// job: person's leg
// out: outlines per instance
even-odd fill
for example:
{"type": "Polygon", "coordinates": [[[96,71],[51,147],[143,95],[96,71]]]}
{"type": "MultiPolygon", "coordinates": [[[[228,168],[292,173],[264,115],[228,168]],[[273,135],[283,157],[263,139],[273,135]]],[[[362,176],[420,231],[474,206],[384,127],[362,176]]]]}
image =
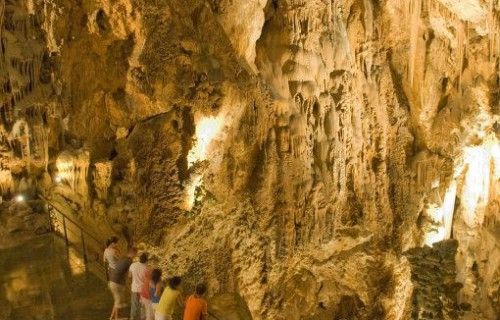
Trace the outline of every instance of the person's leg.
{"type": "Polygon", "coordinates": [[[127,307],[126,296],[126,288],[124,285],[116,284],[116,289],[115,287],[116,294],[115,307],[116,311],[115,316],[115,320],[118,320],[120,317],[120,310],[125,308],[127,307]]]}
{"type": "Polygon", "coordinates": [[[116,311],[115,316],[115,320],[118,320],[120,317],[120,309],[127,307],[126,296],[126,288],[124,285],[116,284],[115,287],[115,291],[116,295],[115,300],[115,307],[116,311]]]}
{"type": "Polygon", "coordinates": [[[138,313],[141,320],[145,320],[145,308],[143,302],[142,304],[142,299],[139,294],[139,304],[138,302],[139,308],[139,313],[138,313]]]}
{"type": "Polygon", "coordinates": [[[147,300],[150,302],[148,303],[147,318],[149,320],[154,320],[154,308],[152,303],[151,300],[147,300]]]}
{"type": "Polygon", "coordinates": [[[169,319],[165,316],[157,312],[155,312],[155,316],[154,320],[166,320],[169,319]]]}
{"type": "Polygon", "coordinates": [[[135,293],[131,292],[130,305],[130,320],[135,320],[136,306],[135,307],[134,297],[135,293]]]}
{"type": "Polygon", "coordinates": [[[131,295],[131,305],[130,320],[141,320],[141,308],[140,297],[138,293],[132,292],[131,295]]]}
{"type": "Polygon", "coordinates": [[[151,300],[141,297],[141,302],[144,308],[145,315],[145,319],[148,320],[154,320],[154,314],[153,312],[151,300]]]}
{"type": "Polygon", "coordinates": [[[114,303],[112,309],[111,316],[110,314],[110,319],[116,318],[116,307],[117,303],[115,289],[113,285],[115,283],[111,282],[108,282],[108,287],[109,289],[112,294],[113,299],[114,303]]]}

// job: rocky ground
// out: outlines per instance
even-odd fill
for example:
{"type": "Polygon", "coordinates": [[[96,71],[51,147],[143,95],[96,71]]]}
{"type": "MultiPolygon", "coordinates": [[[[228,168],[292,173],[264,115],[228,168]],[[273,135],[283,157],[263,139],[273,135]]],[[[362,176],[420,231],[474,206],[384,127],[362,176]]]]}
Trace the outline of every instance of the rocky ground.
{"type": "Polygon", "coordinates": [[[14,201],[12,202],[3,202],[0,206],[0,248],[7,248],[23,243],[37,235],[43,235],[49,233],[50,229],[48,217],[43,207],[41,202],[34,201],[29,204],[25,202],[19,203],[14,201]]]}

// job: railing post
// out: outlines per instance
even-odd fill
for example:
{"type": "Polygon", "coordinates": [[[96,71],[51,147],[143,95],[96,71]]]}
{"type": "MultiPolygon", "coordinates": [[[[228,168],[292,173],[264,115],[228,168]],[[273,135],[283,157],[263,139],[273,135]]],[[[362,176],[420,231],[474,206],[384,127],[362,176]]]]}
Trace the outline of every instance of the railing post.
{"type": "Polygon", "coordinates": [[[85,240],[84,236],[83,229],[80,228],[81,238],[83,252],[84,264],[86,267],[88,263],[88,259],[86,251],[85,240]]]}
{"type": "MultiPolygon", "coordinates": [[[[87,249],[86,237],[91,240],[98,244],[98,247],[103,247],[102,242],[88,232],[76,222],[71,219],[72,218],[66,216],[63,211],[62,211],[55,206],[50,203],[47,199],[40,195],[39,195],[42,200],[46,202],[49,214],[50,225],[51,231],[55,233],[57,236],[64,237],[64,239],[66,246],[68,257],[69,259],[69,252],[70,240],[68,237],[68,231],[67,220],[74,225],[78,229],[75,232],[77,237],[77,231],[80,230],[80,234],[82,245],[84,262],[86,271],[89,271],[89,267],[88,267],[90,263],[88,254],[87,249]],[[62,231],[59,230],[59,224],[61,221],[62,217],[62,231]]],[[[104,268],[104,272],[107,280],[109,280],[109,275],[106,267],[99,258],[99,253],[95,253],[95,261],[99,266],[104,268]]],[[[74,248],[77,249],[77,245],[76,242],[73,242],[74,248]]],[[[90,252],[92,261],[93,254],[92,250],[90,252]]]]}
{"type": "Polygon", "coordinates": [[[65,241],[67,248],[69,245],[67,234],[66,221],[66,220],[64,215],[62,215],[63,219],[63,222],[64,236],[65,241]]]}

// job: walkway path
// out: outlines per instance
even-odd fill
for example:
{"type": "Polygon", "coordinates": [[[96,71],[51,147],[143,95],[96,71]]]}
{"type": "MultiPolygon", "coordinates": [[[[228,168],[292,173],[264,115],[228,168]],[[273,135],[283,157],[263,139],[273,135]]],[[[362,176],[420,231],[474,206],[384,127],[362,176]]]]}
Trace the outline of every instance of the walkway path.
{"type": "MultiPolygon", "coordinates": [[[[41,212],[34,211],[24,203],[18,204],[0,203],[0,320],[108,320],[112,304],[112,297],[107,287],[102,266],[95,259],[101,259],[102,244],[70,218],[59,211],[51,210],[52,230],[48,226],[49,216],[41,212]],[[87,254],[87,269],[86,271],[82,252],[87,254]],[[70,244],[67,248],[65,241],[65,233],[70,244]],[[51,230],[57,232],[37,235],[51,230]]],[[[243,299],[235,293],[222,293],[209,298],[209,320],[251,320],[252,318],[243,299]]]]}
{"type": "Polygon", "coordinates": [[[107,289],[106,284],[91,273],[85,271],[81,256],[71,248],[67,250],[63,240],[52,235],[44,235],[32,239],[18,246],[0,250],[0,320],[91,320],[108,319],[112,301],[111,296],[107,289]]]}

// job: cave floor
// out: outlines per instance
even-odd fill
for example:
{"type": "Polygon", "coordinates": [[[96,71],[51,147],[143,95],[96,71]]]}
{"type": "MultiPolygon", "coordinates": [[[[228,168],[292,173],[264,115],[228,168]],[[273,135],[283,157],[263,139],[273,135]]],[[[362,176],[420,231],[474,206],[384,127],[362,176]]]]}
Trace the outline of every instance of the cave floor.
{"type": "Polygon", "coordinates": [[[44,235],[32,239],[20,245],[0,250],[0,320],[89,320],[108,319],[112,304],[112,299],[105,282],[90,272],[86,272],[81,256],[72,248],[66,249],[64,241],[52,235],[44,235]]]}

